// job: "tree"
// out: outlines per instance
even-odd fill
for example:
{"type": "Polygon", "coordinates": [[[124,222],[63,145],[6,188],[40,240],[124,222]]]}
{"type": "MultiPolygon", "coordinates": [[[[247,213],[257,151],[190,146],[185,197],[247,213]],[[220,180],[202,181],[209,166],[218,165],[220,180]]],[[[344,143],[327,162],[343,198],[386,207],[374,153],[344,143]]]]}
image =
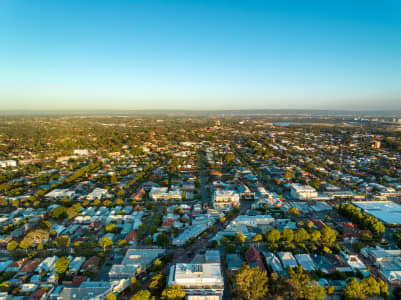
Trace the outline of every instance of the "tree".
{"type": "Polygon", "coordinates": [[[300,230],[295,231],[294,237],[294,241],[297,243],[301,243],[309,239],[309,235],[307,231],[303,228],[298,229],[300,230]]]}
{"type": "Polygon", "coordinates": [[[314,225],[314,223],[313,222],[309,220],[309,221],[306,222],[306,228],[309,230],[313,229],[314,225]]]}
{"type": "Polygon", "coordinates": [[[333,295],[335,292],[335,287],[334,286],[330,286],[329,288],[328,286],[327,293],[329,295],[333,295]]]}
{"type": "Polygon", "coordinates": [[[121,239],[123,240],[119,240],[117,244],[118,246],[118,247],[122,248],[126,246],[128,243],[125,239],[121,239]]]}
{"type": "Polygon", "coordinates": [[[177,300],[182,299],[185,297],[185,293],[181,288],[179,285],[170,285],[167,289],[163,290],[162,294],[162,298],[166,300],[177,300]]]}
{"type": "Polygon", "coordinates": [[[71,238],[67,235],[64,235],[59,237],[56,243],[57,247],[61,249],[65,249],[69,247],[71,242],[70,239],[71,238]]]}
{"type": "Polygon", "coordinates": [[[241,234],[243,233],[237,232],[235,235],[234,239],[235,243],[242,244],[244,243],[246,239],[245,235],[241,234]]]}
{"type": "Polygon", "coordinates": [[[74,218],[79,215],[81,210],[82,210],[82,206],[78,203],[77,203],[66,209],[66,214],[68,219],[70,219],[74,218]]]}
{"type": "Polygon", "coordinates": [[[362,279],[360,283],[360,288],[362,292],[366,295],[371,296],[379,296],[381,291],[379,283],[376,280],[372,275],[362,279]]]}
{"type": "Polygon", "coordinates": [[[52,213],[52,218],[58,220],[63,219],[67,217],[66,208],[63,206],[59,206],[55,208],[52,213]]]}
{"type": "Polygon", "coordinates": [[[275,243],[279,241],[280,239],[280,231],[276,229],[273,229],[268,232],[267,232],[266,236],[266,240],[270,243],[275,243]]]}
{"type": "Polygon", "coordinates": [[[316,230],[313,230],[310,234],[310,239],[312,242],[316,242],[320,240],[321,236],[321,235],[320,231],[316,230]]]}
{"type": "Polygon", "coordinates": [[[63,274],[67,271],[70,261],[67,257],[61,257],[56,261],[55,265],[55,269],[58,274],[63,274]]]}
{"type": "Polygon", "coordinates": [[[107,207],[111,207],[112,205],[112,201],[110,200],[105,200],[103,203],[104,206],[107,207]]]}
{"type": "Polygon", "coordinates": [[[327,243],[328,245],[332,245],[336,240],[336,231],[332,229],[332,228],[328,226],[324,226],[321,230],[321,239],[323,243],[327,243]]]}
{"type": "Polygon", "coordinates": [[[258,299],[262,298],[267,294],[268,290],[268,280],[266,271],[262,271],[259,267],[255,267],[251,268],[248,264],[244,264],[240,269],[236,276],[234,281],[235,289],[238,295],[246,299],[258,299]]]}
{"type": "Polygon", "coordinates": [[[167,245],[169,242],[169,237],[165,232],[161,232],[163,233],[158,234],[156,238],[156,243],[160,246],[167,246],[167,245]]]}
{"type": "Polygon", "coordinates": [[[380,295],[384,297],[390,296],[389,295],[388,284],[382,280],[380,278],[378,281],[380,288],[380,295]]]}
{"type": "Polygon", "coordinates": [[[103,237],[99,242],[99,246],[103,248],[104,251],[106,251],[106,248],[112,245],[113,243],[109,237],[103,237]]]}
{"type": "Polygon", "coordinates": [[[16,250],[16,249],[18,246],[18,242],[14,241],[12,241],[8,243],[7,248],[8,251],[12,251],[16,250]]]}
{"type": "Polygon", "coordinates": [[[295,173],[294,175],[293,171],[289,170],[288,169],[285,173],[284,177],[290,179],[296,178],[295,177],[295,173]]]}
{"type": "Polygon", "coordinates": [[[310,281],[304,288],[304,298],[308,300],[321,300],[325,299],[326,296],[325,289],[321,286],[315,281],[310,281]]]}
{"type": "Polygon", "coordinates": [[[162,262],[161,260],[157,258],[154,262],[153,265],[153,267],[154,271],[158,271],[161,270],[162,266],[162,262]]]}
{"type": "Polygon", "coordinates": [[[401,299],[401,287],[399,286],[394,288],[392,293],[395,299],[401,299]]]}
{"type": "Polygon", "coordinates": [[[152,235],[156,233],[158,228],[156,227],[158,226],[152,225],[151,225],[149,229],[149,231],[152,235]]]}
{"type": "Polygon", "coordinates": [[[258,246],[259,244],[262,240],[262,236],[261,234],[257,234],[253,237],[252,241],[253,239],[253,242],[258,243],[258,246]]]}
{"type": "Polygon", "coordinates": [[[237,247],[233,244],[227,244],[225,248],[225,251],[228,253],[235,253],[237,249],[237,247]]]}
{"type": "Polygon", "coordinates": [[[20,245],[19,245],[21,249],[25,249],[25,250],[27,254],[27,250],[31,247],[31,244],[25,239],[23,239],[20,243],[20,245]]]}
{"type": "Polygon", "coordinates": [[[353,300],[362,299],[366,299],[366,297],[362,291],[360,285],[357,280],[357,279],[353,277],[348,280],[346,285],[343,291],[343,295],[346,300],[353,300]]]}
{"type": "Polygon", "coordinates": [[[288,274],[289,272],[290,277],[286,282],[286,289],[291,297],[295,299],[303,297],[307,283],[308,284],[310,280],[308,274],[306,274],[301,266],[297,266],[297,267],[288,269],[288,274]]]}
{"type": "Polygon", "coordinates": [[[140,282],[135,278],[137,277],[131,277],[130,280],[130,285],[129,287],[131,291],[137,291],[141,286],[140,282]]]}
{"type": "Polygon", "coordinates": [[[105,232],[110,233],[115,231],[116,229],[116,228],[115,224],[111,223],[105,226],[105,232]]]}
{"type": "Polygon", "coordinates": [[[39,228],[47,230],[49,230],[51,226],[51,223],[48,221],[42,219],[39,224],[39,228]]]}
{"type": "Polygon", "coordinates": [[[142,290],[138,292],[131,297],[130,300],[148,300],[151,298],[151,294],[150,291],[146,290],[142,290]]]}
{"type": "Polygon", "coordinates": [[[152,293],[153,294],[157,294],[161,291],[163,284],[163,274],[160,272],[157,273],[152,276],[152,277],[148,287],[152,293]]]}
{"type": "Polygon", "coordinates": [[[290,228],[285,228],[282,233],[282,237],[284,241],[288,242],[292,242],[294,237],[294,235],[293,230],[289,229],[290,228]]]}
{"type": "Polygon", "coordinates": [[[293,208],[288,209],[287,213],[291,215],[292,216],[297,217],[301,214],[300,213],[298,209],[293,207],[293,208]]]}
{"type": "Polygon", "coordinates": [[[115,294],[111,293],[107,295],[106,300],[117,300],[117,296],[115,294]]]}

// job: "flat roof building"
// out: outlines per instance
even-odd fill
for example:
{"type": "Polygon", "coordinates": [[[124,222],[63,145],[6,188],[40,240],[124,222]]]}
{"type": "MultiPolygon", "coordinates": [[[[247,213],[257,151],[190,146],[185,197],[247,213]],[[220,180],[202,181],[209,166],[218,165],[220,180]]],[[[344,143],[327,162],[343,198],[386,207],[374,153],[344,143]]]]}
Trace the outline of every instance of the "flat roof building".
{"type": "Polygon", "coordinates": [[[226,189],[222,190],[218,189],[219,190],[215,190],[212,196],[212,200],[213,206],[214,209],[224,211],[228,211],[232,209],[235,205],[239,205],[240,203],[240,198],[239,193],[233,190],[230,190],[226,189]]]}
{"type": "Polygon", "coordinates": [[[375,217],[386,224],[391,225],[401,225],[401,205],[391,201],[359,201],[357,202],[352,202],[353,205],[359,208],[364,212],[375,217]]]}
{"type": "Polygon", "coordinates": [[[171,266],[168,281],[168,285],[180,285],[182,289],[186,294],[189,299],[221,299],[224,291],[224,279],[222,275],[220,263],[190,264],[181,263],[171,266]]]}
{"type": "Polygon", "coordinates": [[[316,190],[312,187],[308,185],[302,185],[295,183],[294,183],[290,185],[291,195],[293,198],[301,200],[312,199],[317,198],[318,196],[318,194],[316,190]]]}
{"type": "Polygon", "coordinates": [[[163,255],[167,251],[164,249],[128,249],[125,256],[120,264],[114,264],[109,272],[109,277],[115,279],[125,278],[129,278],[140,272],[145,269],[157,258],[163,255]]]}

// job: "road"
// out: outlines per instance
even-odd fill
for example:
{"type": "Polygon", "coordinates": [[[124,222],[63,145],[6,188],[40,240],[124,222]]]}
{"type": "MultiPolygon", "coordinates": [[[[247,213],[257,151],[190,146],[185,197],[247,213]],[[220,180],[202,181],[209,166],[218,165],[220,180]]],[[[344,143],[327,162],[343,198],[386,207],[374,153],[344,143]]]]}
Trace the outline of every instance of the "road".
{"type": "Polygon", "coordinates": [[[206,187],[206,180],[204,172],[204,163],[202,158],[202,154],[200,150],[199,151],[199,162],[200,170],[199,174],[201,181],[201,199],[203,204],[207,203],[209,206],[209,196],[206,187]]]}

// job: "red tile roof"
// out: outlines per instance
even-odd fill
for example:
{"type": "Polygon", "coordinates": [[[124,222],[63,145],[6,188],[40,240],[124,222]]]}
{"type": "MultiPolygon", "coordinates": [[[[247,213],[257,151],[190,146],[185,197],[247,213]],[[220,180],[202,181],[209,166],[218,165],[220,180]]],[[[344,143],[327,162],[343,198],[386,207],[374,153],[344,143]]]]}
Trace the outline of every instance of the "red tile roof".
{"type": "Polygon", "coordinates": [[[136,239],[137,235],[137,231],[135,230],[131,230],[128,235],[127,235],[125,239],[127,242],[134,241],[136,239]]]}
{"type": "Polygon", "coordinates": [[[246,253],[245,252],[245,257],[249,265],[253,266],[256,264],[258,265],[261,270],[266,270],[261,257],[258,251],[253,247],[249,249],[248,249],[246,253]]]}

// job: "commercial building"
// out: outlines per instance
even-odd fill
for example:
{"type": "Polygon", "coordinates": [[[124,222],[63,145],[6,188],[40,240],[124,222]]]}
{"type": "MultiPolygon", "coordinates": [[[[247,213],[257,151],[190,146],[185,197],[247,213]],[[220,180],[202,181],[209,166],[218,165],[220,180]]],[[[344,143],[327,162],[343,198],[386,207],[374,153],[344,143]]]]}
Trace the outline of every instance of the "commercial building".
{"type": "Polygon", "coordinates": [[[45,197],[50,198],[56,199],[60,199],[64,197],[71,199],[75,196],[75,191],[74,191],[67,189],[55,189],[45,195],[45,197]]]}
{"type": "Polygon", "coordinates": [[[157,201],[170,200],[175,200],[177,201],[182,200],[182,193],[180,190],[176,189],[168,191],[168,187],[152,187],[152,188],[149,194],[150,198],[157,201]]]}
{"type": "Polygon", "coordinates": [[[150,266],[153,261],[157,258],[163,255],[167,251],[164,249],[128,249],[125,256],[120,264],[114,264],[109,272],[109,278],[114,279],[129,278],[139,273],[143,270],[150,266]]]}
{"type": "Polygon", "coordinates": [[[17,161],[13,160],[2,160],[4,161],[0,161],[0,167],[3,168],[12,167],[16,167],[17,165],[17,161]]]}
{"type": "Polygon", "coordinates": [[[186,294],[188,299],[222,299],[224,288],[224,280],[222,275],[220,263],[190,264],[181,263],[171,266],[168,281],[168,285],[180,285],[182,289],[186,294]]]}
{"type": "Polygon", "coordinates": [[[302,185],[295,183],[294,183],[290,185],[290,192],[292,197],[296,199],[303,200],[318,198],[318,194],[316,190],[312,187],[307,185],[302,185]]]}
{"type": "Polygon", "coordinates": [[[207,230],[208,226],[209,226],[207,222],[203,223],[191,226],[186,229],[180,234],[175,238],[172,241],[172,245],[177,246],[183,246],[187,240],[188,241],[191,238],[199,236],[202,233],[206,230],[207,230]]]}
{"type": "Polygon", "coordinates": [[[260,225],[266,225],[271,224],[275,222],[275,219],[270,215],[260,215],[252,216],[244,215],[240,215],[233,220],[232,220],[231,224],[234,225],[240,225],[240,224],[253,227],[256,227],[260,225]]]}
{"type": "Polygon", "coordinates": [[[82,283],[79,287],[63,287],[61,291],[55,298],[58,300],[69,300],[73,299],[86,300],[105,300],[108,294],[113,293],[117,293],[122,291],[129,286],[129,280],[120,280],[122,281],[104,282],[92,282],[86,281],[82,283]]]}
{"type": "Polygon", "coordinates": [[[213,206],[214,209],[224,211],[228,211],[232,209],[235,205],[239,205],[240,202],[240,198],[239,193],[233,190],[229,190],[223,189],[225,190],[217,189],[219,190],[215,190],[212,196],[212,200],[213,206]]]}
{"type": "Polygon", "coordinates": [[[387,282],[392,285],[401,285],[401,250],[397,249],[383,249],[379,247],[374,248],[365,248],[361,249],[361,253],[364,257],[369,259],[378,269],[380,277],[387,282]]]}
{"type": "Polygon", "coordinates": [[[384,223],[388,225],[401,225],[401,205],[391,201],[360,201],[356,202],[352,202],[353,205],[359,208],[364,212],[375,217],[380,220],[384,223]]]}
{"type": "Polygon", "coordinates": [[[85,197],[89,200],[101,199],[107,192],[107,189],[97,188],[95,188],[95,189],[85,197]]]}

